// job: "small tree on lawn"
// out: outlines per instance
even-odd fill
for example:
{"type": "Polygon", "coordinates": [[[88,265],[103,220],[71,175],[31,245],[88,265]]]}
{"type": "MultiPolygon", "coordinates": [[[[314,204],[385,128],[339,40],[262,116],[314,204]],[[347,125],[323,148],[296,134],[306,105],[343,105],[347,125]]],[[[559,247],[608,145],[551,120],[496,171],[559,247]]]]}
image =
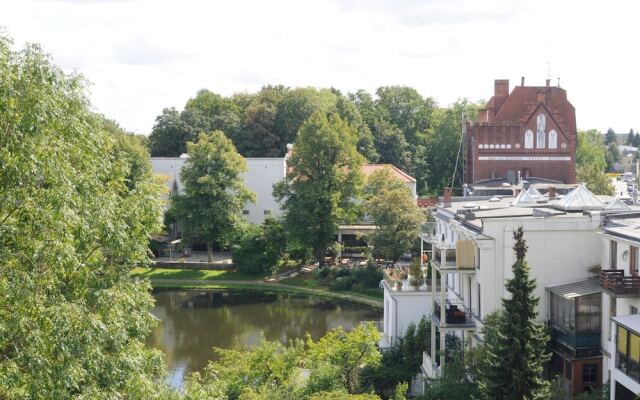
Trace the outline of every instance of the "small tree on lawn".
{"type": "Polygon", "coordinates": [[[537,314],[536,308],[540,300],[533,294],[536,287],[535,279],[529,278],[529,270],[525,257],[527,247],[523,235],[523,230],[521,226],[514,232],[516,261],[512,268],[515,277],[507,282],[507,290],[511,295],[509,299],[502,299],[503,313],[493,322],[494,326],[485,337],[484,366],[481,370],[481,379],[480,386],[486,398],[494,400],[525,400],[544,399],[548,397],[550,388],[549,382],[542,378],[543,365],[551,357],[545,350],[549,338],[543,325],[536,321],[537,314]]]}
{"type": "Polygon", "coordinates": [[[255,201],[255,196],[246,186],[240,174],[247,170],[246,161],[236,150],[231,141],[220,131],[201,134],[196,143],[188,142],[187,149],[189,156],[181,172],[181,178],[184,185],[184,193],[172,199],[173,214],[177,217],[186,238],[199,237],[206,242],[209,262],[212,262],[212,247],[214,242],[224,246],[228,244],[242,222],[241,212],[246,201],[255,201]]]}
{"type": "Polygon", "coordinates": [[[368,179],[364,209],[367,214],[372,218],[377,228],[369,237],[374,249],[395,263],[403,254],[411,249],[420,231],[420,226],[425,220],[425,216],[418,207],[409,189],[386,169],[382,169],[373,173],[368,179]]]}
{"type": "Polygon", "coordinates": [[[356,200],[360,193],[362,178],[360,169],[364,161],[364,157],[358,153],[356,148],[357,134],[350,126],[336,115],[327,116],[321,112],[316,112],[301,127],[296,140],[290,164],[291,169],[285,180],[274,186],[274,196],[283,203],[285,227],[290,236],[300,243],[312,248],[320,267],[324,267],[324,257],[328,248],[334,240],[339,224],[354,219],[357,213],[356,200]]]}

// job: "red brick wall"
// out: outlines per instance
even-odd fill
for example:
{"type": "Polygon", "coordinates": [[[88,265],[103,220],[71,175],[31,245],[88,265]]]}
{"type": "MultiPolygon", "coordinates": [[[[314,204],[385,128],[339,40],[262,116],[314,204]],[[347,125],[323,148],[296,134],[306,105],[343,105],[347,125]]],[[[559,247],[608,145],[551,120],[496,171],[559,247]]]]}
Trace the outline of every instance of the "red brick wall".
{"type": "Polygon", "coordinates": [[[465,180],[469,183],[492,178],[492,172],[496,178],[506,178],[508,170],[520,171],[524,178],[528,169],[529,176],[556,180],[566,183],[575,183],[575,165],[576,133],[564,131],[551,113],[540,105],[536,109],[532,110],[518,122],[498,122],[486,123],[480,122],[467,124],[467,158],[465,180]],[[538,149],[536,141],[537,116],[542,113],[546,118],[545,132],[546,140],[544,149],[538,149]],[[534,149],[525,149],[524,139],[526,130],[532,130],[534,139],[534,149]],[[504,160],[486,159],[486,157],[543,157],[543,160],[504,160]],[[558,136],[556,149],[548,149],[548,143],[549,133],[552,129],[556,131],[558,136]],[[559,157],[568,158],[568,161],[552,161],[548,157],[559,157]]]}

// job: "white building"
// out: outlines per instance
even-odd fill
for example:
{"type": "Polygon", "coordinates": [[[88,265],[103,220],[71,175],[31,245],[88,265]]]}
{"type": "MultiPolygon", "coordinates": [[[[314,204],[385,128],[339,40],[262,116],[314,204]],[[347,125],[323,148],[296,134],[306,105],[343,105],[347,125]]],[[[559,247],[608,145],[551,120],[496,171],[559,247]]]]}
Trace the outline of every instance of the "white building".
{"type": "Polygon", "coordinates": [[[611,399],[621,400],[634,399],[640,392],[640,316],[637,312],[640,308],[640,294],[639,257],[638,250],[640,246],[640,213],[628,213],[628,214],[608,217],[603,227],[601,235],[602,245],[601,271],[600,282],[603,288],[602,299],[602,324],[603,328],[601,340],[604,367],[608,373],[603,374],[603,382],[610,381],[611,399]]]}
{"type": "MultiPolygon", "coordinates": [[[[554,189],[544,196],[534,189],[524,190],[516,197],[495,198],[467,203],[450,203],[450,193],[434,213],[436,224],[435,234],[428,238],[433,247],[432,265],[441,273],[440,289],[437,288],[436,274],[432,274],[432,295],[433,301],[431,349],[423,354],[422,373],[428,376],[439,374],[447,358],[446,337],[451,334],[467,345],[474,345],[482,340],[481,331],[486,316],[501,308],[501,300],[508,296],[505,283],[512,278],[512,266],[515,261],[513,232],[522,225],[528,249],[526,256],[531,275],[537,282],[536,296],[540,298],[538,313],[540,321],[548,322],[551,318],[550,298],[567,303],[568,314],[582,304],[578,299],[600,298],[597,280],[597,265],[601,263],[601,239],[598,233],[604,215],[629,211],[627,205],[625,210],[609,196],[593,196],[582,184],[567,195],[555,197],[554,189]]],[[[594,360],[587,372],[592,372],[595,363],[595,376],[599,377],[602,372],[598,339],[600,335],[599,326],[589,331],[593,342],[583,347],[579,339],[584,339],[576,330],[566,331],[557,320],[559,315],[555,311],[549,324],[554,334],[554,362],[562,365],[562,372],[569,374],[567,385],[575,392],[583,391],[587,384],[597,384],[599,380],[583,382],[572,378],[577,368],[594,360]]]]}
{"type": "MultiPolygon", "coordinates": [[[[243,211],[243,215],[248,222],[255,224],[261,224],[267,216],[272,215],[276,216],[281,214],[280,206],[272,194],[274,184],[285,178],[287,170],[287,158],[246,158],[248,171],[242,175],[248,188],[256,194],[256,203],[247,202],[243,211]]],[[[186,155],[181,157],[152,157],[151,160],[154,173],[167,177],[166,184],[170,194],[176,187],[180,193],[184,188],[180,179],[180,172],[186,160],[186,155]]]]}

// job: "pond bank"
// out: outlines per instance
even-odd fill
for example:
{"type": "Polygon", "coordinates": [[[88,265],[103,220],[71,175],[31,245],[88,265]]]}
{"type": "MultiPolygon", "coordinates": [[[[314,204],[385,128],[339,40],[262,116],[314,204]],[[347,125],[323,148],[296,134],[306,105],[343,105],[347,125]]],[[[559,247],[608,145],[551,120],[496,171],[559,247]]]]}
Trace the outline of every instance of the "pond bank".
{"type": "Polygon", "coordinates": [[[247,275],[232,271],[223,271],[165,270],[150,268],[138,268],[131,272],[133,276],[145,277],[149,278],[154,288],[191,289],[252,289],[303,294],[317,296],[330,299],[336,299],[363,304],[379,309],[383,309],[383,299],[358,293],[333,291],[323,288],[314,288],[274,282],[265,282],[259,277],[247,275]]]}

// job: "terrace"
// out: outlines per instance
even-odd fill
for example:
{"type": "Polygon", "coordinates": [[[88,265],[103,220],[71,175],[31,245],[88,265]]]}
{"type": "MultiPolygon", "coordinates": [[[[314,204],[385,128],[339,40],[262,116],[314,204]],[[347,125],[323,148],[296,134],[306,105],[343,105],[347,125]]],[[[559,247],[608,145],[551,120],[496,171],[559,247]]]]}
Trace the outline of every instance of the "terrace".
{"type": "MultiPolygon", "coordinates": [[[[387,286],[389,290],[399,292],[431,292],[431,282],[427,279],[413,279],[406,268],[402,268],[400,269],[383,269],[383,281],[387,286]]],[[[426,275],[426,268],[424,272],[426,275]]]]}
{"type": "Polygon", "coordinates": [[[458,329],[475,329],[476,327],[473,314],[461,301],[449,300],[448,299],[444,305],[445,316],[444,324],[441,320],[441,307],[442,303],[440,299],[434,299],[434,305],[432,319],[436,325],[441,329],[447,328],[458,329]]]}

